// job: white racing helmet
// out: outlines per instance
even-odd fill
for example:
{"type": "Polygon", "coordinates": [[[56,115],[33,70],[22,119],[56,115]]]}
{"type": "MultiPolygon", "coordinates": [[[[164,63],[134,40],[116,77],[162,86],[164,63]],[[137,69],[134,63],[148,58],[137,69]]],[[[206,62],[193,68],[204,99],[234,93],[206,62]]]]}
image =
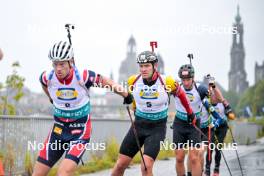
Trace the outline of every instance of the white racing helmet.
{"type": "Polygon", "coordinates": [[[48,55],[51,61],[68,61],[72,59],[73,59],[74,56],[73,49],[72,45],[69,42],[65,41],[61,41],[59,42],[54,44],[50,50],[48,55]]]}

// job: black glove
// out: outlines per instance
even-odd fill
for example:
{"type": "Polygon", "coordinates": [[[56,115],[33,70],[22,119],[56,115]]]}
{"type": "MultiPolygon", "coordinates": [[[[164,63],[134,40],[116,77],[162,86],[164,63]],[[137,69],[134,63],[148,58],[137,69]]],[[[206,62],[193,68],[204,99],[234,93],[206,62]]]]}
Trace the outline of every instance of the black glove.
{"type": "Polygon", "coordinates": [[[196,114],[192,113],[187,115],[187,120],[189,124],[195,123],[196,120],[195,115],[196,114]]]}
{"type": "Polygon", "coordinates": [[[123,104],[131,104],[133,101],[133,95],[130,93],[128,93],[128,96],[124,98],[123,104]]]}
{"type": "Polygon", "coordinates": [[[227,115],[232,112],[233,112],[230,105],[226,105],[228,106],[225,106],[225,114],[227,115]]]}

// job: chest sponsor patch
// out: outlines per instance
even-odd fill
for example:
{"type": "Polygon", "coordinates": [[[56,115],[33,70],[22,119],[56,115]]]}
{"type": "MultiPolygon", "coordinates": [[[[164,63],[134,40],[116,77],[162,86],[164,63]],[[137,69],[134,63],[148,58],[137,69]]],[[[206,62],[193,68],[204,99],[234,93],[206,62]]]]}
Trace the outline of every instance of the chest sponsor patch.
{"type": "Polygon", "coordinates": [[[195,98],[193,95],[194,94],[188,93],[186,93],[187,96],[190,102],[193,102],[195,98]]]}
{"type": "Polygon", "coordinates": [[[63,100],[73,100],[77,99],[78,93],[75,89],[76,88],[60,88],[56,91],[56,95],[58,99],[63,100]]]}
{"type": "Polygon", "coordinates": [[[145,86],[147,87],[142,88],[139,94],[142,99],[157,99],[159,96],[159,94],[158,90],[156,86],[150,87],[145,86]]]}

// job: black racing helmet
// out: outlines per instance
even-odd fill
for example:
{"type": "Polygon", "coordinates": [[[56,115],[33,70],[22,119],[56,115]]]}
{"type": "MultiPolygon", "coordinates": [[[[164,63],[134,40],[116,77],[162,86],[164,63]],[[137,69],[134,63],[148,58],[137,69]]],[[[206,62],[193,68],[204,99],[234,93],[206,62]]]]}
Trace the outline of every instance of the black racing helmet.
{"type": "Polygon", "coordinates": [[[158,62],[158,58],[156,54],[154,52],[148,51],[143,51],[145,52],[141,52],[138,56],[137,59],[137,63],[141,64],[146,63],[154,63],[158,62]]]}
{"type": "Polygon", "coordinates": [[[178,75],[181,79],[192,78],[194,78],[194,72],[195,74],[194,69],[194,67],[190,64],[184,64],[186,65],[182,65],[179,70],[178,75]]]}

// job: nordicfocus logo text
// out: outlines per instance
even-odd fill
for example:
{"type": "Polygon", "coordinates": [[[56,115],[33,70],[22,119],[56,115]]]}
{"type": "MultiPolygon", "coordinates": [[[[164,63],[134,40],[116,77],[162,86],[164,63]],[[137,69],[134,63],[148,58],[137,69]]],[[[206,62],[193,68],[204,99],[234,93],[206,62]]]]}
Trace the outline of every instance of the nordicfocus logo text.
{"type": "Polygon", "coordinates": [[[211,150],[216,150],[214,149],[223,150],[237,150],[237,143],[227,143],[229,144],[223,143],[216,143],[218,144],[213,143],[209,143],[209,146],[208,143],[207,145],[208,141],[204,141],[200,143],[196,143],[194,144],[192,140],[190,142],[188,139],[187,143],[171,143],[167,140],[163,141],[160,141],[160,150],[175,150],[180,148],[185,150],[194,149],[205,149],[203,148],[207,147],[211,150]]]}
{"type": "Polygon", "coordinates": [[[38,143],[35,141],[28,141],[27,149],[30,150],[36,151],[37,150],[42,150],[46,148],[47,151],[48,149],[55,150],[68,150],[73,146],[77,148],[77,150],[81,150],[86,149],[84,150],[100,151],[104,151],[106,148],[106,143],[102,142],[98,143],[88,143],[84,144],[80,142],[76,141],[72,141],[69,143],[62,143],[59,139],[58,141],[51,143],[38,143]]]}

